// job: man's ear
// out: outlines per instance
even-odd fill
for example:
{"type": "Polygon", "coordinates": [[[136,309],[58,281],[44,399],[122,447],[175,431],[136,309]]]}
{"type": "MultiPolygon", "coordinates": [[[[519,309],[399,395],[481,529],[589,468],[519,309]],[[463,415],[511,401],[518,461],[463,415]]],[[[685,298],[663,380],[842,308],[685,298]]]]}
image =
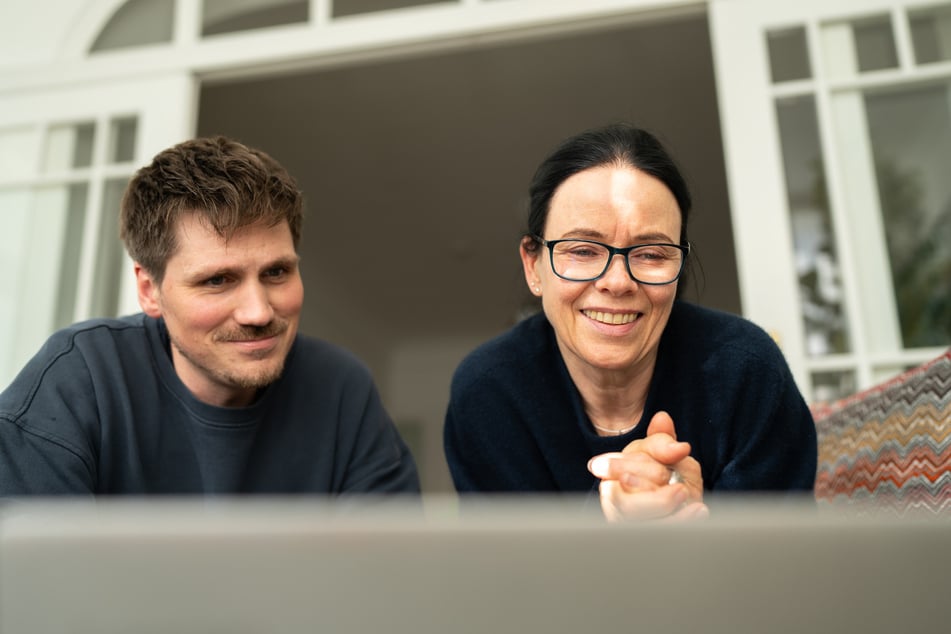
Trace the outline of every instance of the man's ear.
{"type": "Polygon", "coordinates": [[[161,317],[162,313],[159,298],[160,290],[159,285],[148,271],[137,262],[134,262],[134,269],[138,299],[141,308],[144,313],[149,316],[155,318],[161,317]]]}

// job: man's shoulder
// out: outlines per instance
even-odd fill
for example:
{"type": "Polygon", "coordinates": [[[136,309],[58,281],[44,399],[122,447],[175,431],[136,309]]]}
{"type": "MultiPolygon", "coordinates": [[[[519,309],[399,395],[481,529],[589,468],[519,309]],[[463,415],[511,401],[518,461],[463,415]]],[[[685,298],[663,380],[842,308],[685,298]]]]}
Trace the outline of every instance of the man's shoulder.
{"type": "Polygon", "coordinates": [[[31,359],[26,363],[0,397],[0,410],[15,418],[27,410],[46,389],[67,400],[70,407],[79,407],[77,402],[91,395],[94,377],[106,377],[111,385],[117,377],[124,377],[122,368],[141,366],[142,347],[127,336],[131,333],[135,338],[145,341],[141,334],[145,327],[143,314],[120,318],[100,318],[81,321],[55,331],[31,359]],[[123,363],[123,358],[129,359],[129,363],[123,363]]]}
{"type": "Polygon", "coordinates": [[[117,333],[128,332],[136,330],[141,331],[145,329],[147,322],[153,321],[141,312],[124,316],[107,318],[94,318],[76,322],[59,330],[55,333],[73,337],[85,334],[92,336],[112,336],[117,333]]]}
{"type": "MultiPolygon", "coordinates": [[[[129,337],[141,336],[146,327],[146,318],[142,313],[118,318],[96,318],[77,322],[54,331],[47,339],[33,358],[51,361],[73,354],[83,355],[88,351],[101,351],[106,343],[124,339],[126,344],[129,337]]],[[[113,348],[121,353],[129,350],[126,345],[118,345],[113,348]]]]}
{"type": "Polygon", "coordinates": [[[314,336],[298,333],[291,354],[290,363],[308,373],[327,372],[350,375],[355,374],[370,376],[367,364],[354,352],[343,345],[314,336]]]}

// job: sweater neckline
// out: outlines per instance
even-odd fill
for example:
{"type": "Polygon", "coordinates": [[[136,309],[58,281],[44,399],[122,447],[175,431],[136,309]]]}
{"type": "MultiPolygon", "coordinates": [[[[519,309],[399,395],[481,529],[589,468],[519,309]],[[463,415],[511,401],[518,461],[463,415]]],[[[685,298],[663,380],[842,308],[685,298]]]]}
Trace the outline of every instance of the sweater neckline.
{"type": "MultiPolygon", "coordinates": [[[[244,427],[256,425],[267,410],[275,392],[275,387],[282,379],[265,387],[252,404],[242,407],[222,407],[206,403],[197,398],[180,379],[175,370],[171,354],[171,342],[164,319],[144,316],[145,324],[149,337],[150,349],[154,368],[159,379],[166,391],[199,422],[213,427],[244,427]]],[[[295,345],[291,350],[285,362],[285,374],[291,362],[295,345]]]]}

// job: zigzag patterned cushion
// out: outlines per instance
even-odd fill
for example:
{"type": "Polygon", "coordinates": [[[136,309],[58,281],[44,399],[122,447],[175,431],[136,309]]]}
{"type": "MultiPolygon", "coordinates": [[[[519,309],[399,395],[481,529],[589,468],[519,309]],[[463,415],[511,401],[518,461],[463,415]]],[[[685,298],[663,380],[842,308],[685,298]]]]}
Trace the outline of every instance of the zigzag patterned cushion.
{"type": "Polygon", "coordinates": [[[819,443],[819,461],[815,486],[815,496],[820,506],[835,506],[857,515],[894,515],[951,513],[951,348],[945,354],[882,384],[832,404],[813,408],[819,443]]]}

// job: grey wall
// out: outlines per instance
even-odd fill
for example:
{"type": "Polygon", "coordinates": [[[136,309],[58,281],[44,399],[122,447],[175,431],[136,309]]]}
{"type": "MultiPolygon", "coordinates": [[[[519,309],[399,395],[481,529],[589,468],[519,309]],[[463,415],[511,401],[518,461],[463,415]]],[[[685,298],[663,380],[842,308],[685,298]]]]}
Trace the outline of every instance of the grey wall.
{"type": "Polygon", "coordinates": [[[654,131],[677,158],[689,180],[696,200],[689,231],[704,272],[688,284],[687,297],[709,306],[739,313],[740,307],[707,21],[703,16],[658,23],[318,71],[202,86],[198,134],[228,134],[272,153],[297,177],[308,201],[302,250],[306,297],[302,331],[347,345],[371,366],[393,418],[408,426],[428,490],[450,489],[441,449],[441,424],[451,371],[463,354],[480,341],[508,328],[519,313],[534,306],[521,278],[517,249],[528,182],[537,163],[559,140],[582,129],[617,120],[628,120],[654,131]]]}

